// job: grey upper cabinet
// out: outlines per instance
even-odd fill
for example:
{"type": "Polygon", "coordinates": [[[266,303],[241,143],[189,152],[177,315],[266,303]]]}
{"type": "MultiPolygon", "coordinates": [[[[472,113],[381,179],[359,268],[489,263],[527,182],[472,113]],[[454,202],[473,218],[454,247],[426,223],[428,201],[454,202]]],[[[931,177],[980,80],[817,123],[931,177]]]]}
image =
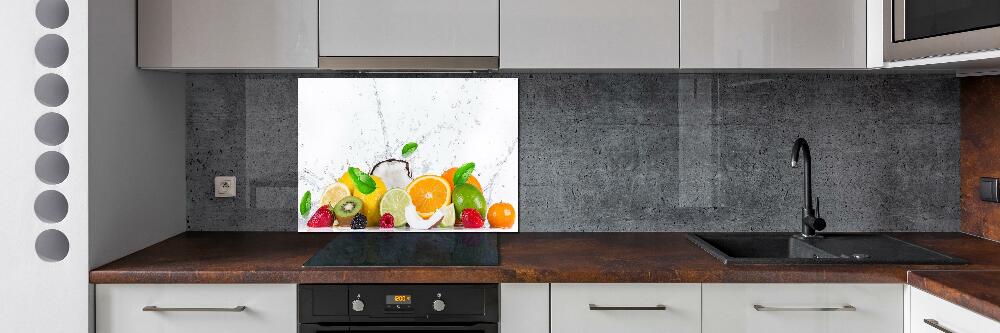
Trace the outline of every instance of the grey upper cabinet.
{"type": "Polygon", "coordinates": [[[867,29],[866,0],[681,0],[681,68],[868,68],[866,59],[867,29]]]}
{"type": "Polygon", "coordinates": [[[497,57],[499,53],[499,0],[320,0],[319,55],[325,57],[497,57]]]}
{"type": "Polygon", "coordinates": [[[318,24],[317,0],[138,0],[138,63],[141,68],[183,69],[218,68],[317,68],[317,42],[318,24]]]}
{"type": "Polygon", "coordinates": [[[500,23],[501,68],[508,69],[657,69],[678,67],[679,39],[679,0],[502,0],[500,23]]]}

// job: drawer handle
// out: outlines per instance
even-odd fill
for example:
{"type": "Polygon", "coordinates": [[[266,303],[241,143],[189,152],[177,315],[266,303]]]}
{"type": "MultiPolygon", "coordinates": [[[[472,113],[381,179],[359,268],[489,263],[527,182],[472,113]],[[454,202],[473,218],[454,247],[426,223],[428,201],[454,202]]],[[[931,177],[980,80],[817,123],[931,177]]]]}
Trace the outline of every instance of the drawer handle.
{"type": "Polygon", "coordinates": [[[645,306],[600,306],[593,304],[589,304],[589,309],[593,311],[637,311],[663,310],[667,310],[667,307],[665,305],[645,306]]]}
{"type": "Polygon", "coordinates": [[[246,310],[247,306],[238,306],[230,308],[169,308],[154,306],[146,306],[142,308],[142,311],[153,312],[242,312],[246,310]]]}
{"type": "Polygon", "coordinates": [[[940,324],[937,320],[931,319],[924,319],[923,322],[928,325],[942,332],[949,333],[955,333],[955,332],[948,329],[940,325],[940,324]]]}
{"type": "Polygon", "coordinates": [[[778,311],[776,312],[801,311],[815,312],[820,311],[856,311],[855,307],[851,305],[846,305],[839,307],[770,307],[756,304],[753,306],[756,311],[778,311]]]}

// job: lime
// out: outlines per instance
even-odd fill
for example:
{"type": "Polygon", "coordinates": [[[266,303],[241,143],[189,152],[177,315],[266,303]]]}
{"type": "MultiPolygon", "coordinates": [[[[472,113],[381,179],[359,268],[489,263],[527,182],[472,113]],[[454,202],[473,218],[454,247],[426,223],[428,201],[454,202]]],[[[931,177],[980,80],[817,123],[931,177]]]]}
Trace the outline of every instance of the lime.
{"type": "Polygon", "coordinates": [[[460,216],[462,211],[470,208],[479,211],[480,215],[485,218],[486,216],[486,201],[482,193],[479,189],[472,185],[465,183],[465,184],[456,184],[453,194],[453,201],[455,208],[455,213],[460,216]]]}
{"type": "Polygon", "coordinates": [[[411,204],[411,197],[402,189],[395,188],[387,191],[382,197],[380,205],[380,214],[391,213],[394,219],[394,227],[400,227],[405,226],[407,222],[405,211],[406,206],[411,204]]]}

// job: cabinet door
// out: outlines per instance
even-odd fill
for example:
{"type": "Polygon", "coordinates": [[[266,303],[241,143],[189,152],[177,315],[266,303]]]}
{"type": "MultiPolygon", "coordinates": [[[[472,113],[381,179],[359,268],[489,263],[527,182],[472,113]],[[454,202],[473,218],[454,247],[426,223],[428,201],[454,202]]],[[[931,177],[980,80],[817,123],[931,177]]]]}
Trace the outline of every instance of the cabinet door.
{"type": "Polygon", "coordinates": [[[867,31],[866,0],[694,0],[681,0],[681,68],[863,68],[867,66],[866,51],[867,31]]]}
{"type": "Polygon", "coordinates": [[[139,66],[143,68],[316,68],[318,63],[317,40],[317,0],[138,0],[138,50],[139,66]]]}
{"type": "Polygon", "coordinates": [[[258,333],[292,333],[297,331],[296,306],[296,286],[292,284],[257,285],[251,284],[228,285],[208,284],[198,285],[128,284],[104,284],[96,286],[96,327],[98,333],[165,332],[207,333],[222,332],[258,333]],[[240,306],[246,307],[240,311],[222,311],[223,309],[232,310],[240,306]],[[156,306],[159,311],[150,311],[149,306],[156,306]]]}
{"type": "Polygon", "coordinates": [[[911,331],[906,333],[940,333],[944,330],[965,333],[977,333],[1000,332],[1000,323],[915,288],[910,287],[910,307],[909,324],[911,331]]]}
{"type": "Polygon", "coordinates": [[[388,57],[393,56],[407,57],[430,56],[488,56],[495,57],[499,55],[499,0],[320,0],[320,27],[319,44],[321,56],[359,57],[372,56],[388,57]]]}
{"type": "Polygon", "coordinates": [[[852,332],[894,332],[899,333],[903,331],[904,286],[900,284],[703,284],[703,333],[765,333],[800,332],[827,333],[852,332]]]}
{"type": "Polygon", "coordinates": [[[700,332],[701,302],[701,288],[699,284],[551,284],[551,332],[570,332],[574,333],[601,332],[628,332],[633,333],[654,332],[695,333],[700,332]]]}
{"type": "Polygon", "coordinates": [[[500,285],[500,333],[549,333],[549,284],[541,283],[505,283],[500,285]]]}
{"type": "Polygon", "coordinates": [[[559,69],[639,69],[678,68],[679,22],[679,11],[678,0],[625,0],[615,1],[593,0],[504,0],[501,9],[501,68],[516,69],[546,68],[559,69]]]}

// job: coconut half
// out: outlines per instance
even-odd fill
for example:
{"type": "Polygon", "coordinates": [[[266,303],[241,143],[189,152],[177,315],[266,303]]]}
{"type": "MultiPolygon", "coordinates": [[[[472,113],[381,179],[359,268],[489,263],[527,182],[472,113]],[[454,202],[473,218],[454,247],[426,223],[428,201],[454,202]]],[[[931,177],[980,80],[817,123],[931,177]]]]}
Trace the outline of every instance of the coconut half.
{"type": "Polygon", "coordinates": [[[378,176],[385,184],[387,188],[395,188],[404,189],[412,181],[412,177],[408,162],[396,159],[387,159],[376,164],[370,173],[371,175],[378,176]]]}

